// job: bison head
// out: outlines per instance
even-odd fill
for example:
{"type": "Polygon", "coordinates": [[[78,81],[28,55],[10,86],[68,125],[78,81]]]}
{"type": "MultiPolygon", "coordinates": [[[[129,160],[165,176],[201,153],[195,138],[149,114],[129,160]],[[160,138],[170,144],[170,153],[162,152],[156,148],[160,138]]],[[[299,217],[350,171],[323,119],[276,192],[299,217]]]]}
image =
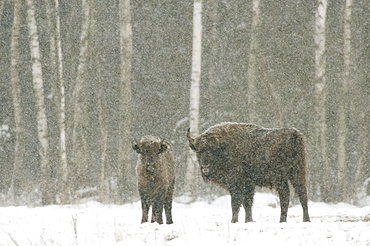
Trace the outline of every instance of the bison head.
{"type": "Polygon", "coordinates": [[[207,182],[212,175],[212,170],[216,168],[214,166],[218,164],[221,160],[221,156],[224,150],[224,145],[215,139],[207,138],[207,136],[200,135],[199,137],[195,138],[191,138],[190,133],[190,129],[189,127],[187,134],[188,139],[190,148],[195,151],[199,162],[202,176],[207,182]]]}
{"type": "Polygon", "coordinates": [[[166,142],[163,140],[158,141],[151,139],[142,139],[139,143],[136,139],[132,147],[137,153],[141,155],[139,158],[141,158],[142,163],[144,166],[147,172],[152,174],[155,170],[158,163],[159,157],[160,154],[167,150],[168,147],[166,142]]]}

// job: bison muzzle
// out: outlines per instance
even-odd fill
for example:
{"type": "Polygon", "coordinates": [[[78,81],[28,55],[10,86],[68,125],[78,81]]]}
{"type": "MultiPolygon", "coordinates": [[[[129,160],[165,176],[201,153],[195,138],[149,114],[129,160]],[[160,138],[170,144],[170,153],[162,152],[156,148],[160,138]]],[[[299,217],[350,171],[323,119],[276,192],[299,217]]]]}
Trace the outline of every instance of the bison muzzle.
{"type": "Polygon", "coordinates": [[[256,186],[274,188],[278,191],[281,209],[280,222],[286,222],[290,195],[288,181],[292,184],[298,196],[303,209],[303,221],[307,222],[310,221],[308,212],[306,182],[305,177],[305,148],[303,135],[297,130],[293,128],[278,128],[270,129],[261,127],[253,124],[239,123],[221,123],[210,128],[200,135],[193,138],[190,135],[190,128],[187,133],[189,145],[196,153],[200,166],[201,175],[205,181],[209,181],[218,185],[227,190],[231,194],[232,217],[232,223],[237,222],[239,213],[240,206],[243,205],[246,214],[245,222],[252,222],[252,210],[253,198],[256,186]]]}
{"type": "Polygon", "coordinates": [[[173,224],[172,215],[172,204],[175,179],[175,165],[173,149],[169,143],[157,137],[151,136],[145,136],[141,138],[140,142],[136,140],[132,146],[135,151],[139,154],[136,169],[138,181],[138,186],[142,207],[142,223],[148,222],[148,215],[150,207],[152,207],[152,215],[151,222],[157,222],[162,225],[163,223],[162,213],[164,208],[166,217],[166,224],[173,224]]]}

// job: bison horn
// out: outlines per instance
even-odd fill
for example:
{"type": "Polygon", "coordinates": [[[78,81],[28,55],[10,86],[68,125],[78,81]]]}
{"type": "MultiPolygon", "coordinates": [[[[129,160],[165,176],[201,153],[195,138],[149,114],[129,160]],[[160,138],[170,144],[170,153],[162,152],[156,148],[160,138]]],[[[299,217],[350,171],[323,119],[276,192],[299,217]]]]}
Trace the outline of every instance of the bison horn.
{"type": "Polygon", "coordinates": [[[195,146],[194,143],[195,141],[192,137],[191,139],[190,132],[190,128],[188,128],[187,134],[187,138],[189,142],[189,146],[194,150],[195,150],[195,146]]]}

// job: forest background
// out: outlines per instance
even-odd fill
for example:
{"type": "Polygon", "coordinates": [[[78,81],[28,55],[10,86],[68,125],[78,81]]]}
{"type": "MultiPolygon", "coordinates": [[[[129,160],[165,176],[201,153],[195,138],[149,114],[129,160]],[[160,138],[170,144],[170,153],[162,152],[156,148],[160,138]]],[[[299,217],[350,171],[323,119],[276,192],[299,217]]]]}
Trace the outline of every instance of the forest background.
{"type": "MultiPolygon", "coordinates": [[[[131,148],[132,141],[148,134],[164,138],[173,144],[176,156],[176,197],[188,193],[189,182],[197,185],[190,195],[198,197],[217,196],[223,192],[198,180],[199,172],[193,177],[187,175],[189,151],[185,133],[189,125],[189,111],[192,64],[193,18],[193,2],[169,0],[155,1],[101,0],[0,0],[0,127],[0,204],[5,205],[40,205],[75,202],[87,196],[105,203],[123,203],[138,200],[135,171],[137,156],[131,148]]],[[[315,201],[356,203],[366,180],[370,177],[369,125],[370,117],[370,0],[330,0],[309,1],[303,0],[254,0],[210,1],[204,0],[202,11],[202,37],[200,89],[199,133],[217,123],[226,121],[255,123],[267,127],[295,127],[306,135],[307,175],[309,199],[315,201]]]]}

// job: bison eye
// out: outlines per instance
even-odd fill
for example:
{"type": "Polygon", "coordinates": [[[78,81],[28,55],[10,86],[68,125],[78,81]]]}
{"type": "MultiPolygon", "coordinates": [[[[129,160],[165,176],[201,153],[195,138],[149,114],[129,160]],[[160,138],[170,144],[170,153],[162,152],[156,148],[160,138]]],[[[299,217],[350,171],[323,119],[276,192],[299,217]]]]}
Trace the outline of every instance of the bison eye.
{"type": "Polygon", "coordinates": [[[137,144],[133,144],[132,146],[133,150],[134,150],[139,154],[144,154],[141,149],[141,147],[137,144]]]}

